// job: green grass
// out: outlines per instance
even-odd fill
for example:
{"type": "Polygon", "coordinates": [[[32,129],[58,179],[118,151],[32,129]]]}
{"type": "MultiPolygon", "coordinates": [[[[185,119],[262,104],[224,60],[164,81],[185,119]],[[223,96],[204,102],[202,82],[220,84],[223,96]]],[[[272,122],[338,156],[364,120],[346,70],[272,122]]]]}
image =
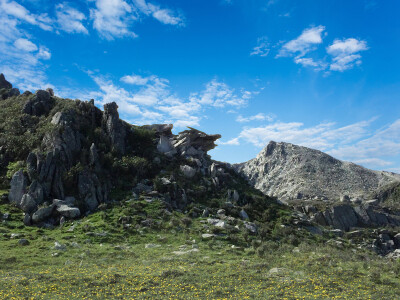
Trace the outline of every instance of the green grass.
{"type": "Polygon", "coordinates": [[[264,242],[265,247],[260,251],[256,235],[247,240],[239,233],[233,241],[230,233],[222,231],[225,235],[209,241],[202,240],[201,233],[206,233],[204,218],[193,219],[190,225],[182,220],[185,215],[174,212],[172,216],[162,213],[164,209],[162,202],[133,201],[120,203],[80,220],[67,223],[53,230],[22,226],[22,212],[7,204],[0,205],[0,212],[10,212],[10,219],[0,224],[0,299],[169,299],[395,299],[399,299],[400,289],[400,262],[394,263],[368,252],[346,245],[344,249],[339,249],[314,239],[305,237],[298,247],[276,241],[264,242]],[[151,228],[139,226],[141,220],[151,218],[154,222],[151,228]],[[67,246],[67,251],[54,250],[55,241],[67,246]],[[29,246],[19,246],[17,241],[23,237],[30,241],[29,246]],[[177,255],[174,251],[188,251],[196,248],[200,251],[177,255]],[[133,223],[131,228],[123,228],[124,220],[133,223]],[[154,248],[144,248],[149,242],[161,246],[154,248]],[[279,268],[278,272],[273,272],[272,268],[279,268]],[[11,234],[20,234],[12,239],[11,234]],[[69,231],[73,225],[75,230],[69,231]],[[232,244],[239,247],[232,248],[232,244]]]}

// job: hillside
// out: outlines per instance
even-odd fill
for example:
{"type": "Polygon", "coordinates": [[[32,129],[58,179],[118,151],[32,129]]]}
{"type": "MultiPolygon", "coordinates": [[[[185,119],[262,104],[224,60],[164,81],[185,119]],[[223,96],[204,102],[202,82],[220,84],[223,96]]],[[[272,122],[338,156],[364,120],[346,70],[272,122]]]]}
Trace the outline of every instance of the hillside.
{"type": "Polygon", "coordinates": [[[353,163],[341,161],[317,150],[282,142],[278,143],[271,141],[255,158],[247,162],[235,165],[235,169],[246,177],[252,185],[266,194],[284,201],[315,199],[337,201],[341,199],[358,200],[371,200],[375,192],[390,184],[400,181],[400,175],[387,172],[369,170],[353,163]]]}

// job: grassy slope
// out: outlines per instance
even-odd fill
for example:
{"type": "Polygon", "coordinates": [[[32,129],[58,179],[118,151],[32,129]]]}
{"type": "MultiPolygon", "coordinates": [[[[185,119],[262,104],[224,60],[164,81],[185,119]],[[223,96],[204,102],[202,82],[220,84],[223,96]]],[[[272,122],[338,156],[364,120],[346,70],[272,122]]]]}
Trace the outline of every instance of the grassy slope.
{"type": "Polygon", "coordinates": [[[232,248],[232,238],[229,234],[210,241],[202,240],[201,233],[205,233],[205,219],[199,218],[183,223],[184,215],[175,212],[172,216],[162,214],[162,204],[157,201],[149,204],[143,201],[135,201],[118,204],[73,223],[69,222],[62,227],[51,230],[23,226],[21,221],[22,215],[20,211],[6,204],[0,205],[0,211],[11,213],[10,219],[0,224],[1,255],[0,260],[0,299],[20,298],[49,299],[102,299],[106,298],[165,299],[226,299],[230,298],[295,299],[396,299],[400,292],[400,262],[394,263],[362,251],[355,252],[349,247],[338,249],[306,237],[298,247],[285,243],[267,243],[257,248],[256,237],[248,239],[239,234],[234,240],[235,245],[244,246],[237,249],[232,248]],[[134,212],[159,220],[161,224],[148,228],[142,227],[123,229],[119,221],[120,217],[134,212]],[[199,251],[178,255],[172,251],[191,250],[194,244],[198,245],[199,251]],[[66,251],[54,250],[55,240],[68,247],[66,251]],[[30,240],[30,246],[19,246],[17,242],[21,237],[30,240]],[[144,248],[147,243],[162,245],[156,248],[144,248]],[[93,236],[92,232],[97,233],[107,232],[107,236],[93,236]],[[271,268],[283,268],[276,273],[270,272],[271,268]],[[19,237],[11,238],[11,233],[19,233],[19,237]],[[69,232],[72,225],[76,228],[69,232]]]}

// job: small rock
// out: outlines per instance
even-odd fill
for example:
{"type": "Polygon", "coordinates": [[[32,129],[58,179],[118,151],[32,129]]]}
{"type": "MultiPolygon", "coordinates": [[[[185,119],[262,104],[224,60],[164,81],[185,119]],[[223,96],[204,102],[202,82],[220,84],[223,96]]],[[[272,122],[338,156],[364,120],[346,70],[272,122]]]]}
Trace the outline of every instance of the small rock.
{"type": "Polygon", "coordinates": [[[196,173],[196,170],[193,168],[187,165],[182,165],[184,166],[180,166],[180,170],[181,170],[185,177],[190,178],[194,177],[196,173]]]}
{"type": "Polygon", "coordinates": [[[146,244],[145,247],[147,249],[149,249],[161,247],[161,245],[159,244],[155,244],[149,243],[151,244],[146,244]]]}
{"type": "Polygon", "coordinates": [[[249,220],[249,217],[245,210],[242,209],[239,214],[242,220],[249,220]]]}
{"type": "Polygon", "coordinates": [[[220,209],[217,211],[217,215],[225,215],[226,211],[224,209],[220,209]]]}
{"type": "Polygon", "coordinates": [[[55,250],[66,251],[67,249],[65,245],[61,244],[60,243],[56,241],[54,244],[54,248],[55,250]]]}
{"type": "Polygon", "coordinates": [[[26,246],[30,244],[30,242],[26,239],[20,239],[18,242],[19,245],[22,246],[26,246]]]}
{"type": "Polygon", "coordinates": [[[204,240],[208,240],[213,238],[216,236],[214,234],[210,234],[206,233],[207,234],[202,234],[202,239],[204,240]]]}
{"type": "Polygon", "coordinates": [[[30,226],[31,224],[31,216],[29,214],[25,214],[24,217],[23,222],[25,226],[30,226]]]}

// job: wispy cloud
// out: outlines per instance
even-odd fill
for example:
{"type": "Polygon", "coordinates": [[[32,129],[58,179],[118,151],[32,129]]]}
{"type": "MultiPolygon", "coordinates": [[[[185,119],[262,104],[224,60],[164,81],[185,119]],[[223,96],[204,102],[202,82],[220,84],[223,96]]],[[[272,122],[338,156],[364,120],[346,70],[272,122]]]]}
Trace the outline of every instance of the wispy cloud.
{"type": "Polygon", "coordinates": [[[131,29],[132,22],[138,18],[138,17],[132,5],[129,4],[123,0],[96,0],[95,4],[96,8],[90,10],[93,21],[93,26],[104,39],[111,40],[115,38],[128,37],[138,37],[131,29]]]}
{"type": "Polygon", "coordinates": [[[331,55],[333,61],[330,65],[330,70],[335,71],[342,71],[347,70],[354,67],[354,65],[361,65],[361,56],[359,53],[362,51],[368,50],[368,47],[366,41],[360,40],[353,38],[349,38],[341,40],[337,39],[327,48],[327,53],[331,55]]]}
{"type": "Polygon", "coordinates": [[[237,107],[245,106],[253,94],[249,91],[244,90],[237,92],[226,84],[222,82],[217,81],[217,79],[214,79],[207,84],[204,91],[200,93],[193,93],[191,96],[191,101],[197,102],[203,105],[208,105],[216,107],[234,106],[237,107]]]}
{"type": "Polygon", "coordinates": [[[68,3],[64,3],[56,5],[56,10],[57,24],[59,25],[60,29],[68,33],[79,33],[88,34],[88,29],[81,23],[87,18],[84,14],[78,10],[72,7],[70,7],[68,3]]]}
{"type": "Polygon", "coordinates": [[[38,26],[42,29],[48,31],[52,31],[52,21],[50,17],[45,13],[41,14],[33,14],[23,6],[14,1],[4,0],[0,0],[0,11],[21,21],[27,22],[29,24],[38,26]]]}
{"type": "Polygon", "coordinates": [[[316,71],[336,71],[343,72],[361,64],[361,56],[360,52],[365,51],[369,49],[366,41],[354,38],[340,39],[336,39],[326,48],[326,52],[332,60],[329,61],[325,58],[326,54],[320,58],[315,58],[319,54],[310,57],[311,52],[315,51],[324,42],[324,38],[327,34],[323,25],[307,27],[298,37],[283,44],[281,42],[271,48],[264,38],[260,38],[256,47],[252,50],[251,55],[265,56],[269,53],[270,49],[279,46],[279,51],[274,58],[287,57],[293,57],[293,61],[297,64],[303,67],[314,69],[316,71]]]}
{"type": "Polygon", "coordinates": [[[265,37],[260,37],[257,42],[257,46],[255,46],[250,54],[251,56],[255,55],[259,56],[264,57],[268,55],[270,51],[270,43],[269,43],[267,38],[265,37]]]}
{"type": "Polygon", "coordinates": [[[270,114],[259,113],[257,114],[252,116],[246,117],[241,116],[243,115],[239,115],[236,119],[236,121],[241,123],[245,123],[253,121],[267,121],[271,122],[274,120],[275,116],[276,115],[270,114]]]}
{"type": "Polygon", "coordinates": [[[303,31],[300,36],[284,44],[281,48],[277,56],[289,56],[296,55],[297,57],[301,57],[311,51],[315,49],[315,46],[321,44],[323,40],[322,39],[322,35],[326,27],[319,25],[321,26],[313,26],[304,30],[303,31]]]}
{"type": "Polygon", "coordinates": [[[188,98],[183,98],[179,97],[172,92],[168,80],[154,75],[147,76],[143,76],[136,74],[127,75],[120,78],[120,81],[127,85],[122,87],[115,84],[110,80],[102,76],[87,72],[99,86],[100,91],[93,92],[88,94],[90,97],[99,99],[98,104],[102,105],[109,102],[114,101],[120,106],[120,112],[124,118],[136,124],[163,123],[173,123],[175,127],[198,126],[205,115],[205,111],[212,109],[219,109],[223,107],[239,107],[246,104],[248,100],[252,97],[253,93],[242,89],[238,92],[231,88],[227,84],[214,79],[207,83],[203,91],[190,94],[188,98]]]}
{"type": "Polygon", "coordinates": [[[21,89],[34,90],[41,87],[50,86],[45,75],[45,66],[42,61],[47,60],[51,58],[51,54],[49,49],[42,45],[38,45],[37,42],[32,41],[30,35],[18,27],[22,24],[26,22],[33,25],[38,25],[35,20],[30,19],[33,15],[23,7],[14,2],[1,1],[0,4],[0,27],[0,66],[1,72],[5,73],[8,79],[21,89]]]}

